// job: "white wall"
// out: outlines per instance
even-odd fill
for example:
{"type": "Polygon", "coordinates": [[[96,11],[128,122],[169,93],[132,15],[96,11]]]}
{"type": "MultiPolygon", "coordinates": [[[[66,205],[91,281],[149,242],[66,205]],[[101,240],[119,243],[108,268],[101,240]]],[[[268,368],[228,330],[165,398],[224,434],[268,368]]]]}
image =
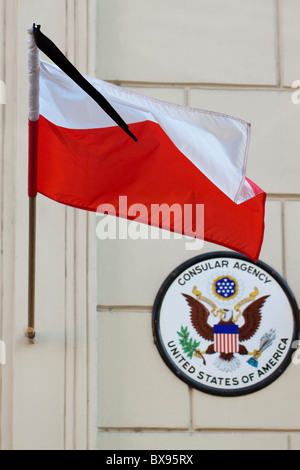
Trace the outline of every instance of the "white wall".
{"type": "MultiPolygon", "coordinates": [[[[5,341],[7,349],[7,364],[0,367],[1,407],[0,449],[161,449],[209,449],[230,448],[300,449],[299,404],[298,396],[299,376],[297,367],[291,366],[275,384],[252,396],[235,399],[215,398],[190,389],[173,375],[161,360],[152,339],[151,312],[154,299],[160,285],[173,268],[196,253],[186,252],[182,241],[108,241],[95,243],[95,217],[38,197],[37,297],[36,310],[37,341],[31,345],[24,336],[27,325],[27,254],[28,250],[27,145],[27,29],[34,22],[42,24],[43,29],[82,71],[156,97],[183,104],[231,113],[253,122],[253,134],[248,175],[268,192],[266,236],[261,258],[276,269],[286,278],[300,302],[298,275],[300,252],[298,240],[300,207],[299,168],[299,142],[300,106],[291,104],[292,82],[300,78],[300,66],[298,58],[300,0],[0,0],[0,79],[6,83],[6,105],[0,104],[0,129],[1,281],[0,339],[5,341]]],[[[206,243],[204,252],[219,248],[206,243]]]]}
{"type": "Polygon", "coordinates": [[[5,340],[7,351],[7,364],[1,368],[1,449],[83,449],[95,447],[95,421],[96,411],[93,407],[92,393],[96,393],[94,324],[95,312],[94,262],[90,255],[94,238],[94,218],[89,218],[86,213],[66,208],[38,196],[37,235],[37,276],[36,320],[37,338],[34,344],[30,344],[24,336],[27,326],[27,260],[28,246],[27,149],[27,95],[28,91],[27,68],[27,30],[34,22],[42,24],[42,30],[85,72],[94,73],[94,37],[95,14],[93,0],[0,0],[1,17],[0,73],[7,90],[6,105],[1,107],[1,221],[1,339],[5,340]]]}
{"type": "MultiPolygon", "coordinates": [[[[265,240],[261,258],[285,277],[300,303],[299,273],[300,253],[298,240],[300,207],[300,139],[299,135],[300,107],[292,104],[292,82],[300,78],[298,46],[300,38],[298,24],[300,0],[142,0],[98,0],[97,76],[145,94],[177,103],[231,114],[251,122],[253,127],[248,176],[268,193],[265,240]]],[[[99,448],[110,449],[295,449],[300,447],[299,407],[298,392],[300,384],[299,369],[293,365],[271,386],[253,395],[239,398],[224,398],[209,396],[192,389],[177,379],[162,361],[153,342],[151,327],[151,310],[157,291],[168,274],[182,262],[199,253],[186,252],[182,241],[154,241],[106,240],[98,243],[98,315],[99,393],[98,436],[99,448]]],[[[213,251],[220,248],[206,243],[203,252],[213,251]]]]}

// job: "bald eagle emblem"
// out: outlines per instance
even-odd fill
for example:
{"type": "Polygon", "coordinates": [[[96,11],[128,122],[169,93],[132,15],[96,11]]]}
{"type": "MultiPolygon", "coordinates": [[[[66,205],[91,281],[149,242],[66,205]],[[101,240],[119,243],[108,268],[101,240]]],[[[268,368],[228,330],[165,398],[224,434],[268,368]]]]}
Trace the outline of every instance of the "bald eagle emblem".
{"type": "MultiPolygon", "coordinates": [[[[194,297],[187,294],[182,294],[185,298],[190,308],[190,317],[193,328],[201,338],[211,343],[204,352],[194,347],[193,356],[203,360],[204,365],[206,365],[205,355],[217,355],[214,364],[218,369],[224,372],[230,372],[239,368],[241,363],[237,356],[247,356],[249,364],[255,367],[258,359],[266,347],[266,344],[262,340],[257,350],[249,352],[243,343],[254,337],[259,330],[262,320],[263,308],[269,296],[267,295],[258,298],[259,292],[257,288],[246,298],[241,301],[232,308],[220,308],[211,300],[202,296],[195,286],[193,290],[194,297]],[[242,309],[245,304],[249,304],[246,308],[242,309]],[[208,304],[209,308],[204,304],[208,304]],[[248,356],[252,356],[250,360],[248,356]]],[[[216,297],[231,300],[237,295],[238,289],[238,283],[233,279],[228,276],[215,280],[213,287],[216,297]]],[[[274,331],[272,330],[273,337],[268,339],[268,346],[274,338],[274,331]]],[[[193,343],[198,346],[201,343],[193,343]]]]}

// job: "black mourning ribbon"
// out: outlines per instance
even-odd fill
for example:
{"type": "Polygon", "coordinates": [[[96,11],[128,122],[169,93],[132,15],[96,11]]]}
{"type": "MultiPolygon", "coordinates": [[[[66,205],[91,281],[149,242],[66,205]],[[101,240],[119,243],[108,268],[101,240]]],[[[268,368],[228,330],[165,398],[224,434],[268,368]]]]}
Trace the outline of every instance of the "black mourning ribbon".
{"type": "Polygon", "coordinates": [[[92,86],[81,74],[52,41],[41,32],[41,26],[39,25],[33,24],[33,32],[35,41],[38,48],[63,71],[102,108],[104,112],[108,114],[114,122],[132,138],[136,143],[138,140],[131,132],[128,126],[121,117],[101,93],[92,86]]]}

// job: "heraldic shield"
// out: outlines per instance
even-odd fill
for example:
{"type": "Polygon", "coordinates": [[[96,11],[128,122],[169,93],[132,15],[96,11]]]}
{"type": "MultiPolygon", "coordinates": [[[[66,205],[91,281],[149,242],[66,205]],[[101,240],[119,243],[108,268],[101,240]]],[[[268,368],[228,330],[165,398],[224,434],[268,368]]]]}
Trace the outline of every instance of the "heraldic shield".
{"type": "Polygon", "coordinates": [[[239,352],[239,327],[236,325],[214,325],[214,334],[215,352],[220,353],[230,354],[230,353],[234,354],[239,352]]]}

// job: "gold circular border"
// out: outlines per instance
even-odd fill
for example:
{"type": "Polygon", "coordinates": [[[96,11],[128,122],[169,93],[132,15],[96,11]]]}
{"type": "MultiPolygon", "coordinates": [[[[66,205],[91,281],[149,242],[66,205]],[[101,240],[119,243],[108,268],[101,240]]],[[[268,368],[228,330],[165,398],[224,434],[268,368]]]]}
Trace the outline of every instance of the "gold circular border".
{"type": "Polygon", "coordinates": [[[238,295],[239,291],[239,285],[236,279],[231,276],[227,275],[223,275],[214,280],[212,287],[213,293],[218,299],[228,301],[233,299],[238,295]],[[236,286],[236,290],[235,294],[233,294],[228,298],[226,298],[222,296],[217,293],[216,286],[217,282],[225,278],[229,278],[228,279],[235,282],[236,286]]]}

